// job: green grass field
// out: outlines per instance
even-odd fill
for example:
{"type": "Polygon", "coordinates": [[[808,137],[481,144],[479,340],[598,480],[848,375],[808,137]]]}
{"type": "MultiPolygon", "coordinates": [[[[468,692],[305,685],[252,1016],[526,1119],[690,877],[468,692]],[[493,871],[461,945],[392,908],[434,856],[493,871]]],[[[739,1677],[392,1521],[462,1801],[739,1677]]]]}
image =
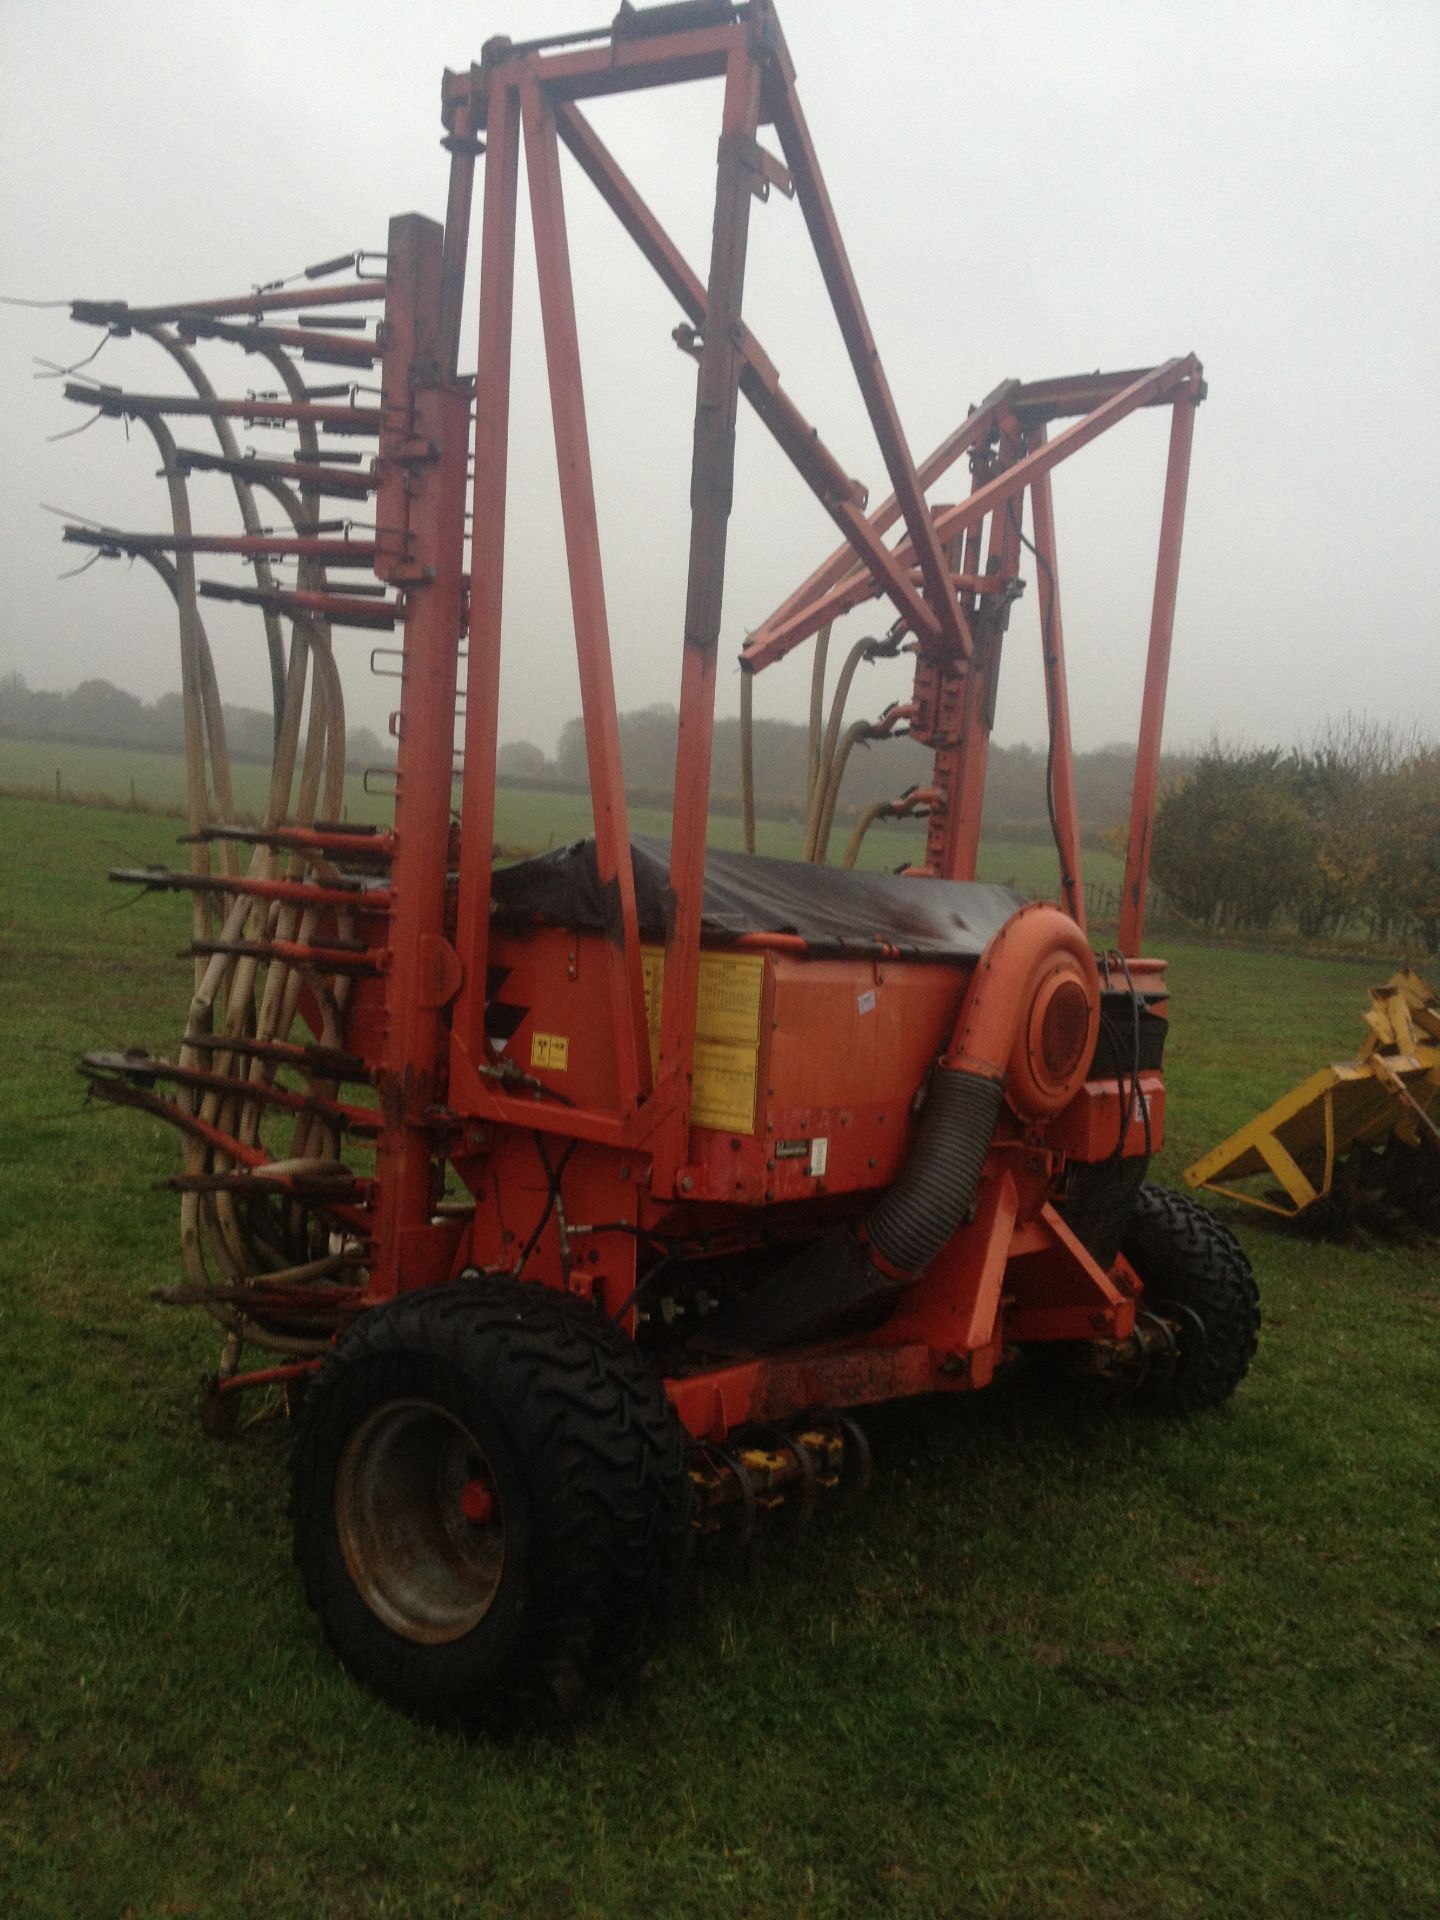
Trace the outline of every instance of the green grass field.
{"type": "MultiPolygon", "coordinates": [[[[151,807],[184,808],[184,761],[176,755],[0,737],[0,791],[30,790],[49,795],[56,791],[151,807]]],[[[593,832],[588,798],[584,795],[501,787],[497,796],[496,837],[503,848],[516,853],[541,851],[593,832]]],[[[1010,884],[1023,894],[1048,894],[1055,890],[1057,869],[1053,848],[999,840],[982,847],[979,878],[1010,884]]],[[[887,870],[918,856],[924,843],[919,827],[911,824],[884,823],[873,829],[861,851],[861,867],[887,870]]],[[[804,831],[791,822],[761,819],[757,824],[757,851],[779,857],[800,858],[804,831]]],[[[372,823],[390,818],[390,802],[383,796],[365,793],[361,776],[351,774],[346,781],[345,808],[348,819],[372,823]]],[[[265,805],[267,772],[258,765],[236,764],[232,772],[237,807],[258,815],[265,805]]],[[[1121,862],[1098,848],[1085,853],[1085,879],[1103,888],[1117,888],[1122,877],[1121,862]]],[[[669,833],[669,811],[653,806],[631,805],[630,820],[633,832],[664,837],[669,833]]],[[[739,816],[718,814],[711,820],[710,841],[717,846],[738,849],[744,844],[739,816]]],[[[839,862],[851,827],[842,821],[832,836],[832,859],[839,862]]]]}
{"type": "MultiPolygon", "coordinates": [[[[1017,1369],[989,1392],[873,1414],[878,1484],[862,1506],[821,1519],[805,1542],[773,1545],[759,1593],[716,1565],[692,1620],[640,1687],[565,1742],[473,1748],[395,1717],[348,1683],[323,1647],[288,1559],[284,1424],[261,1417],[226,1448],[199,1435],[192,1388],[216,1352],[205,1326],[146,1298],[178,1274],[174,1199],[148,1190],[175,1167],[175,1138],[156,1122],[84,1103],[72,1062],[87,1046],[172,1045],[185,991],[183,900],[118,896],[103,869],[168,857],[174,821],[0,798],[0,943],[5,1073],[0,1085],[0,1532],[0,1914],[88,1919],[613,1916],[620,1920],[868,1920],[868,1916],[1006,1916],[1008,1920],[1233,1920],[1239,1915],[1431,1917],[1440,1909],[1440,1616],[1434,1471],[1440,1432],[1439,1290],[1434,1252],[1311,1245],[1239,1220],[1264,1288],[1266,1326],[1255,1370],[1226,1412],[1178,1427],[1077,1411],[1017,1369]]],[[[1365,986],[1382,964],[1174,946],[1168,1175],[1315,1063],[1354,1051],[1365,986]]]]}

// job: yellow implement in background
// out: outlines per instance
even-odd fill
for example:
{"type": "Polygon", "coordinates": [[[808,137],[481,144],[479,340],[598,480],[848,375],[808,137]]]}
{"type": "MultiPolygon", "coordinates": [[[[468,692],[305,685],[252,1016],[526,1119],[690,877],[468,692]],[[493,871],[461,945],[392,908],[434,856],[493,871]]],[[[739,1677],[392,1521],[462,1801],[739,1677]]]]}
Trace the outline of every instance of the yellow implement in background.
{"type": "MultiPolygon", "coordinates": [[[[1407,969],[1370,993],[1366,1041],[1354,1061],[1322,1068],[1184,1171],[1185,1182],[1292,1219],[1333,1193],[1337,1166],[1356,1148],[1377,1152],[1394,1140],[1417,1150],[1427,1146],[1440,1156],[1440,1130],[1429,1112],[1440,1090],[1440,1009],[1434,992],[1418,974],[1407,969]],[[1245,1191],[1232,1183],[1268,1175],[1278,1184],[1280,1194],[1245,1191]]],[[[1435,1183],[1440,1184],[1440,1157],[1427,1156],[1435,1183]]]]}

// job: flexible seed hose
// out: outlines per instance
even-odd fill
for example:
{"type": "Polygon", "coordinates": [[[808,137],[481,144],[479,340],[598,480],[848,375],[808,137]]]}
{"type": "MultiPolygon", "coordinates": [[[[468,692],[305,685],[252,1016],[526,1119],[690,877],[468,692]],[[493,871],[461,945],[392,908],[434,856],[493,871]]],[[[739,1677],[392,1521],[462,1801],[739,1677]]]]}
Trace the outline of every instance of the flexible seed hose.
{"type": "Polygon", "coordinates": [[[814,858],[816,864],[827,864],[830,838],[845,771],[850,755],[856,745],[877,735],[877,728],[868,720],[858,720],[847,728],[829,769],[822,811],[816,835],[814,858]]]}
{"type": "Polygon", "coordinates": [[[867,637],[856,642],[849,651],[838,679],[820,752],[815,782],[811,792],[804,855],[805,860],[814,863],[819,859],[818,849],[844,712],[855,673],[875,643],[867,637]]]}
{"type": "MultiPolygon", "coordinates": [[[[809,726],[807,734],[806,821],[802,858],[808,863],[825,865],[845,772],[854,747],[867,739],[887,738],[897,720],[912,710],[891,705],[879,722],[857,721],[840,733],[854,675],[862,661],[897,651],[895,635],[882,642],[869,638],[855,642],[843,664],[830,707],[828,721],[824,721],[826,667],[832,627],[828,622],[818,633],[812,663],[809,726]]],[[[742,662],[740,716],[741,805],[745,851],[756,852],[753,687],[754,675],[742,662]]],[[[906,811],[901,801],[881,801],[868,806],[848,846],[843,865],[853,868],[868,828],[882,815],[906,811]]]]}
{"type": "MultiPolygon", "coordinates": [[[[182,369],[200,397],[214,402],[218,394],[194,355],[169,328],[157,324],[141,325],[136,330],[152,338],[182,369]]],[[[263,614],[277,737],[284,684],[284,647],[279,616],[267,607],[263,614]]],[[[262,530],[250,483],[239,473],[230,475],[246,534],[257,535],[262,530]]],[[[231,424],[223,415],[211,414],[211,422],[224,457],[239,462],[240,450],[231,424]]],[[[268,561],[262,555],[255,560],[256,584],[273,589],[276,583],[268,561]]]]}
{"type": "Polygon", "coordinates": [[[829,644],[834,622],[827,622],[817,634],[812,663],[807,754],[806,801],[808,819],[820,773],[824,694],[829,644]]]}
{"type": "MultiPolygon", "coordinates": [[[[906,818],[914,815],[919,809],[932,805],[936,796],[933,788],[914,789],[897,799],[883,799],[872,802],[865,808],[857,821],[841,863],[844,869],[853,869],[870,828],[880,818],[906,818]]],[[[884,729],[876,728],[877,736],[884,729]]]]}
{"type": "Polygon", "coordinates": [[[868,804],[859,816],[841,861],[842,868],[848,870],[855,867],[865,839],[871,826],[880,818],[895,812],[896,802],[886,799],[879,799],[868,804]]]}
{"type": "MultiPolygon", "coordinates": [[[[186,1187],[181,1202],[181,1249],[187,1277],[203,1291],[227,1295],[204,1302],[228,1335],[222,1367],[233,1369],[246,1342],[292,1356],[318,1351],[324,1337],[258,1321],[235,1298],[256,1282],[332,1285],[345,1257],[331,1235],[317,1248],[315,1216],[281,1196],[279,1214],[229,1193],[186,1187]]],[[[275,1067],[260,1054],[197,1048],[190,1036],[272,1041],[291,1032],[307,983],[321,1012],[321,1044],[340,1047],[347,980],[316,976],[277,960],[263,967],[254,955],[198,954],[180,1062],[255,1085],[255,1099],[231,1090],[205,1089],[189,1103],[197,1118],[247,1146],[260,1146],[275,1067]]],[[[344,705],[327,627],[312,618],[295,618],[287,651],[280,616],[267,606],[263,616],[275,703],[273,756],[264,825],[339,817],[344,803],[344,705]]],[[[153,557],[175,600],[180,633],[188,822],[192,834],[236,816],[228,748],[213,656],[198,604],[194,557],[182,547],[193,530],[187,487],[172,434],[158,416],[143,415],[160,454],[179,551],[172,563],[153,557]]],[[[221,896],[219,943],[306,940],[320,929],[316,913],[243,895],[221,896]]],[[[334,1168],[339,1139],[322,1114],[295,1115],[285,1166],[334,1168]]],[[[203,398],[215,399],[215,389],[193,355],[166,327],[137,327],[168,354],[203,398]]],[[[193,1134],[187,1137],[184,1172],[200,1177],[234,1171],[232,1157],[193,1134]]],[[[265,477],[298,532],[314,528],[319,495],[296,491],[265,477]]],[[[252,482],[231,475],[245,532],[263,533],[252,482]]],[[[199,890],[193,896],[195,937],[214,937],[217,897],[199,890]]],[[[305,398],[304,382],[283,352],[261,348],[295,400],[305,398]]],[[[237,461],[241,454],[228,420],[210,416],[223,455],[237,461]]],[[[248,864],[251,878],[276,878],[276,855],[260,846],[248,864]]],[[[299,585],[324,591],[324,568],[309,558],[301,560],[299,585]]],[[[209,842],[193,839],[192,872],[210,872],[209,842]]],[[[258,585],[275,588],[274,574],[262,555],[254,563],[258,585]]],[[[301,445],[313,455],[319,447],[312,423],[301,422],[301,445]]],[[[220,843],[224,872],[238,871],[234,845],[220,843]]],[[[287,877],[302,878],[306,862],[292,855],[287,877]]],[[[336,1082],[314,1082],[318,1097],[335,1097],[336,1082]]]]}

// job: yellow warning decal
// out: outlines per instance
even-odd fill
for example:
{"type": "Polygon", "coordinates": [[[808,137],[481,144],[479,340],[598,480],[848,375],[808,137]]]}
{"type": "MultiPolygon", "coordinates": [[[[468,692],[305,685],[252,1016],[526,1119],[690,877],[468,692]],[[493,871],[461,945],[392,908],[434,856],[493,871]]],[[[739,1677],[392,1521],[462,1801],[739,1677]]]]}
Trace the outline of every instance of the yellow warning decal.
{"type": "Polygon", "coordinates": [[[568,1069],[569,1036],[537,1032],[532,1035],[529,1065],[533,1068],[546,1068],[560,1073],[568,1069]]]}
{"type": "MultiPolygon", "coordinates": [[[[764,956],[710,952],[700,956],[691,1119],[693,1125],[740,1133],[754,1129],[764,968],[764,956]]],[[[664,967],[664,950],[648,946],[641,951],[652,1068],[657,1067],[664,967]]]]}

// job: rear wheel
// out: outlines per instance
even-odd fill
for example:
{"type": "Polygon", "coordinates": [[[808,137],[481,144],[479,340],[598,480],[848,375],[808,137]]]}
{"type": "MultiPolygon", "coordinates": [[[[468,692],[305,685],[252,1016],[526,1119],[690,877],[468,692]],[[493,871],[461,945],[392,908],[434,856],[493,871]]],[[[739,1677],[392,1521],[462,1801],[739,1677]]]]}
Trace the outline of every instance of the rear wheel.
{"type": "Polygon", "coordinates": [[[1244,1378],[1257,1347],[1260,1318],[1258,1290],[1250,1263],[1235,1237],[1208,1209],[1184,1195],[1146,1184],[1139,1187],[1115,1242],[1145,1286],[1138,1306],[1135,1337],[1120,1347],[1083,1341],[1035,1343],[1025,1348],[1027,1360],[1056,1382],[1070,1381],[1091,1395],[1114,1397],[1156,1413],[1187,1415],[1224,1404],[1244,1378]]]}
{"type": "Polygon", "coordinates": [[[1205,1207],[1185,1195],[1146,1185],[1140,1188],[1120,1248],[1145,1285],[1141,1311],[1159,1321],[1161,1336],[1136,1391],[1142,1403],[1159,1411],[1186,1415],[1219,1406],[1229,1399],[1247,1372],[1258,1343],[1260,1313],[1258,1289],[1249,1260],[1233,1234],[1205,1207]]]}
{"type": "Polygon", "coordinates": [[[417,1293],[365,1314],[339,1344],[308,1394],[295,1453],[292,1506],[295,1552],[309,1600],[342,1662],[361,1681],[417,1718],[494,1732],[553,1724],[571,1714],[588,1694],[635,1670],[680,1593],[688,1560],[690,1491],[682,1432],[657,1375],[615,1325],[584,1301],[543,1288],[486,1279],[417,1293]]]}

